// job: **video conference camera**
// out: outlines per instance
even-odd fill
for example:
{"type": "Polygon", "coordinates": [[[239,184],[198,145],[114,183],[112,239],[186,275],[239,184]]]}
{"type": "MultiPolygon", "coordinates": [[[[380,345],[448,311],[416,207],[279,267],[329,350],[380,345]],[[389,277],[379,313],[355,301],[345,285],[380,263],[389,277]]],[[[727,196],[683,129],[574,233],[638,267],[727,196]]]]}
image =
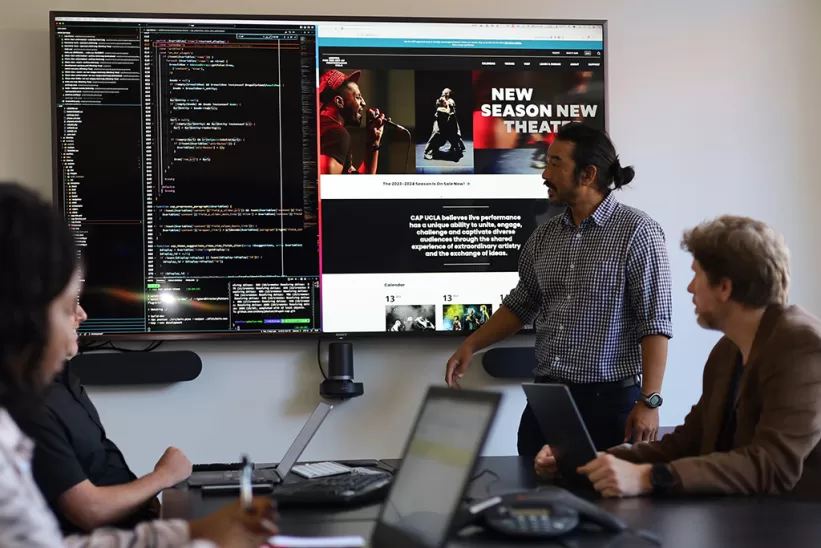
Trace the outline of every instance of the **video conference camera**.
{"type": "Polygon", "coordinates": [[[329,399],[350,399],[364,394],[364,384],[353,381],[354,372],[353,359],[353,348],[351,342],[335,342],[329,344],[328,355],[328,371],[327,378],[320,384],[320,396],[329,399]]]}

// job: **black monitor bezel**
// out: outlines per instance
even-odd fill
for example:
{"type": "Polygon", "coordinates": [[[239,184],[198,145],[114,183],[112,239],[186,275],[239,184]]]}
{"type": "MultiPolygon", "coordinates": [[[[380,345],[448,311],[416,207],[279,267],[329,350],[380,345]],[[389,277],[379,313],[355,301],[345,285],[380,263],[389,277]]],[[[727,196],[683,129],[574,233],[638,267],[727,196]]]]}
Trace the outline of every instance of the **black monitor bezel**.
{"type": "MultiPolygon", "coordinates": [[[[605,53],[603,63],[605,88],[604,101],[609,107],[608,38],[608,22],[604,19],[553,19],[442,17],[415,17],[340,15],[292,15],[219,13],[205,14],[194,12],[159,13],[155,12],[122,12],[58,10],[49,12],[51,112],[52,144],[52,191],[55,204],[65,215],[63,204],[56,200],[60,194],[59,153],[59,138],[57,110],[57,94],[56,19],[62,17],[154,18],[233,19],[256,21],[311,22],[355,22],[483,24],[578,25],[602,26],[602,49],[605,53]]],[[[165,333],[160,332],[119,334],[82,334],[79,340],[87,342],[105,341],[204,340],[291,339],[354,339],[387,338],[397,340],[411,340],[441,337],[457,338],[467,336],[461,331],[412,331],[399,334],[387,331],[351,332],[324,332],[320,331],[253,332],[165,333]]],[[[609,130],[609,108],[605,108],[605,128],[609,130]]],[[[518,334],[531,335],[535,333],[531,330],[523,330],[518,334]]]]}

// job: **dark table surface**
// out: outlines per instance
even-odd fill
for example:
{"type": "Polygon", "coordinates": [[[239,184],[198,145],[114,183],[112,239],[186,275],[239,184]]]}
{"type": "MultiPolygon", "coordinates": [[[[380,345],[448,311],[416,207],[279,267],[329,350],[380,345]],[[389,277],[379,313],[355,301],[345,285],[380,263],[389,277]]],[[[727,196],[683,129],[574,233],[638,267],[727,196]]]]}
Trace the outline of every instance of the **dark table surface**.
{"type": "MultiPolygon", "coordinates": [[[[634,529],[650,531],[662,541],[664,547],[679,548],[743,547],[747,548],[770,547],[786,548],[821,547],[821,501],[800,500],[766,497],[725,497],[660,499],[643,497],[620,500],[599,500],[595,502],[621,519],[634,529]]],[[[281,509],[280,526],[282,534],[304,536],[358,535],[368,538],[380,511],[379,504],[346,510],[322,508],[307,510],[281,509]]],[[[475,477],[467,494],[470,498],[480,498],[533,487],[537,485],[530,460],[513,457],[485,457],[480,460],[475,477]]],[[[203,497],[199,490],[171,489],[163,491],[163,516],[167,518],[196,518],[209,514],[232,500],[237,496],[208,495],[203,497]]],[[[482,538],[454,541],[453,546],[518,546],[522,544],[545,546],[612,546],[653,546],[630,535],[583,537],[562,544],[501,542],[482,538]]],[[[384,460],[389,464],[399,465],[397,460],[384,460]]]]}

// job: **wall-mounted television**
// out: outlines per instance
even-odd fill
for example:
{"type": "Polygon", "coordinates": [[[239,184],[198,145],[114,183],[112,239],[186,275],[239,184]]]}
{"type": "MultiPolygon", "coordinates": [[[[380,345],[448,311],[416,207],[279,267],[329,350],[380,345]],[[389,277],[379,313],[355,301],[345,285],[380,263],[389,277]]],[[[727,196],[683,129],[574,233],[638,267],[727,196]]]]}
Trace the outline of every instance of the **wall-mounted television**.
{"type": "Polygon", "coordinates": [[[535,227],[560,211],[549,205],[541,177],[549,144],[561,124],[576,120],[606,128],[606,23],[599,21],[442,19],[51,12],[54,197],[76,235],[85,268],[83,304],[90,317],[79,330],[86,340],[306,336],[395,336],[465,334],[482,326],[516,282],[519,251],[535,227]],[[369,125],[372,108],[391,118],[378,140],[369,125]]]}

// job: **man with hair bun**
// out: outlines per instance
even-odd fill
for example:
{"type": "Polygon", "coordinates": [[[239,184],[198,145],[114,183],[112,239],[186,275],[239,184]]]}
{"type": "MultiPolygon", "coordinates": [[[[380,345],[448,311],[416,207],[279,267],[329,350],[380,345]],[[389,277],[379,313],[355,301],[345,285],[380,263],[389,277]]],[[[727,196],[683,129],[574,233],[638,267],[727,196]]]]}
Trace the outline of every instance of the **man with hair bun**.
{"type": "MultiPolygon", "coordinates": [[[[703,394],[677,429],[657,442],[617,446],[579,469],[604,496],[621,497],[648,494],[748,495],[785,493],[818,499],[821,491],[821,321],[798,306],[788,304],[789,274],[789,252],[781,236],[764,223],[745,217],[724,216],[685,232],[681,246],[692,254],[693,277],[687,289],[692,294],[697,322],[703,327],[724,334],[710,354],[703,371],[703,394]]],[[[545,447],[536,458],[535,469],[540,476],[551,477],[557,466],[550,447],[545,447]]]]}
{"type": "MultiPolygon", "coordinates": [[[[451,387],[458,387],[474,353],[509,336],[533,321],[536,334],[536,382],[567,384],[597,448],[603,450],[628,440],[651,441],[657,438],[658,415],[668,342],[672,335],[671,275],[664,233],[659,224],[642,211],[619,203],[612,191],[630,183],[635,175],[633,167],[622,167],[613,144],[606,132],[576,122],[563,126],[549,148],[543,177],[551,204],[565,207],[565,211],[537,228],[523,247],[519,261],[519,282],[488,321],[464,342],[447,363],[445,380],[451,387]]],[[[546,443],[529,404],[522,414],[518,435],[518,454],[534,457],[546,443]]]]}

